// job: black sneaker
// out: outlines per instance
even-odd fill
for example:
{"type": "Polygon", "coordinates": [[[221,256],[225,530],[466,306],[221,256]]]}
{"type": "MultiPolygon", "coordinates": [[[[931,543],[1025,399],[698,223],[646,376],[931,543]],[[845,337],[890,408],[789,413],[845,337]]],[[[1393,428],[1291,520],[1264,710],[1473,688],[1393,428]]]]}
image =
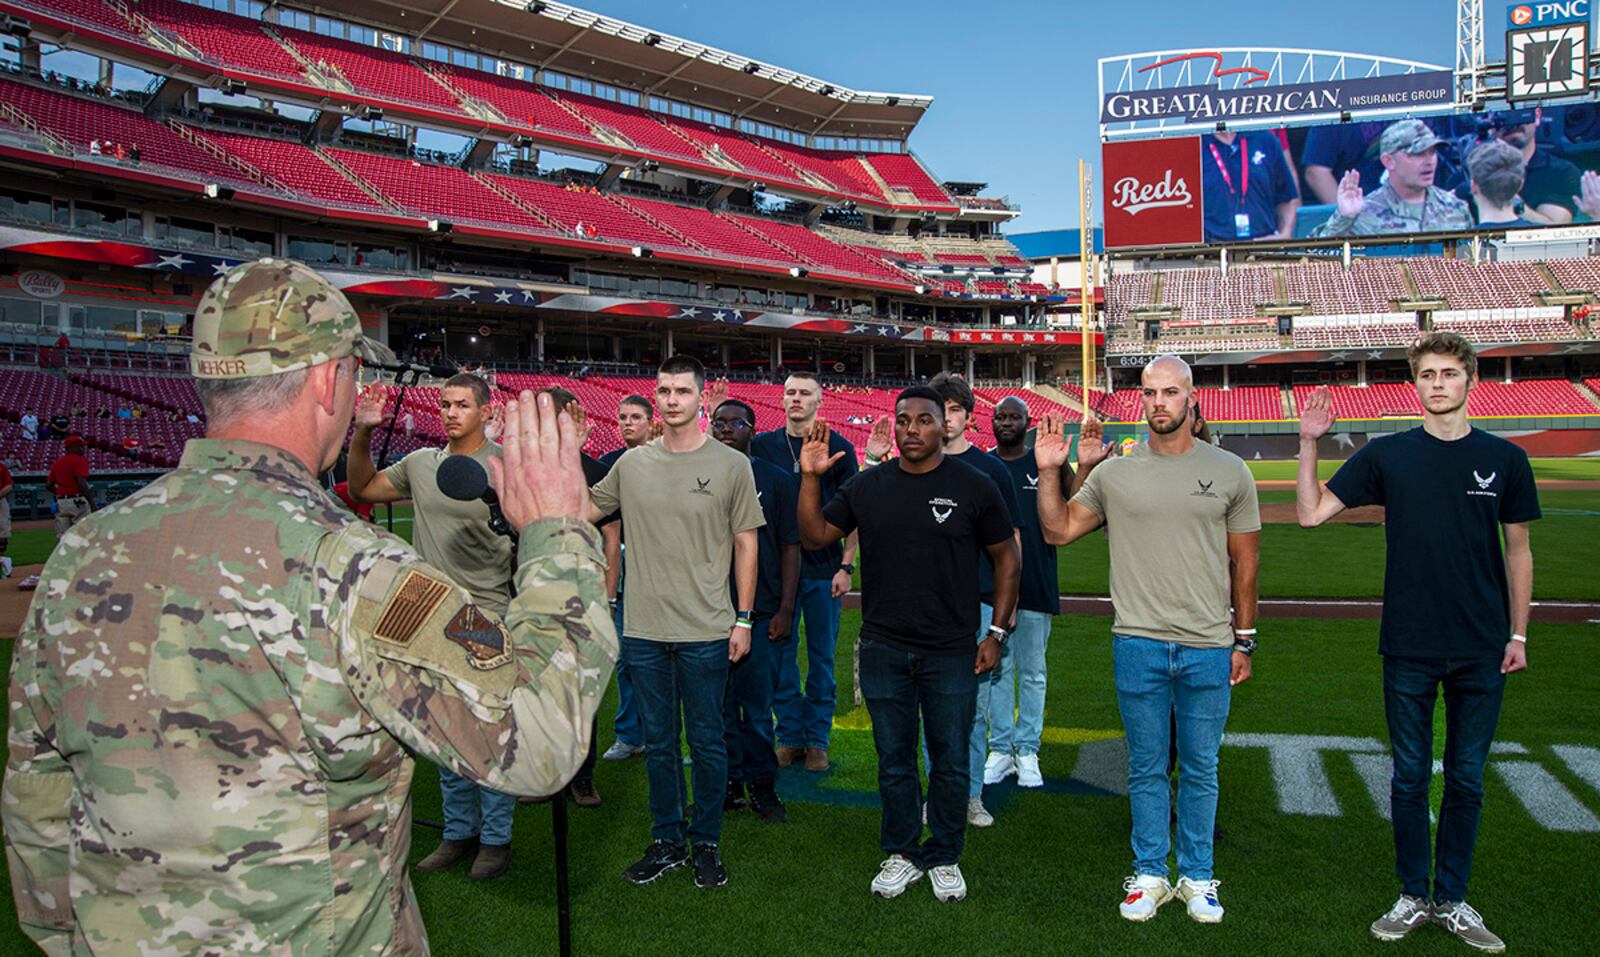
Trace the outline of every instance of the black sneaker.
{"type": "Polygon", "coordinates": [[[724,805],[724,812],[731,812],[739,810],[745,807],[747,803],[745,795],[745,786],[743,782],[730,781],[727,787],[724,805]]]}
{"type": "Polygon", "coordinates": [[[753,782],[750,788],[750,805],[755,814],[765,822],[779,824],[788,822],[787,809],[776,794],[773,780],[753,782]]]}
{"type": "Polygon", "coordinates": [[[688,852],[685,845],[656,840],[645,852],[642,858],[624,871],[625,879],[637,885],[649,884],[667,871],[683,865],[688,862],[688,852]]]}
{"type": "Polygon", "coordinates": [[[696,886],[703,889],[726,885],[728,878],[727,871],[720,857],[718,844],[700,844],[693,847],[693,861],[694,879],[696,886]]]}

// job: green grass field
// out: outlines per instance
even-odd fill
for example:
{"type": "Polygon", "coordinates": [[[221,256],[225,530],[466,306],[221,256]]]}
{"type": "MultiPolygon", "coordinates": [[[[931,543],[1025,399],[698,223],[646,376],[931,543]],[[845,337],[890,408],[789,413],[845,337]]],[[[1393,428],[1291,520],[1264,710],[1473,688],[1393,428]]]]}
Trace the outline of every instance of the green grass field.
{"type": "MultiPolygon", "coordinates": [[[[1348,754],[1328,753],[1321,758],[1339,813],[1322,817],[1282,813],[1268,751],[1258,747],[1224,747],[1216,863],[1228,916],[1222,926],[1198,926],[1171,904],[1148,925],[1128,925],[1114,910],[1129,863],[1127,801],[1073,776],[1081,752],[1115,741],[1120,728],[1111,681],[1108,618],[1059,618],[1052,639],[1043,792],[1023,792],[1009,783],[987,789],[997,826],[969,833],[963,864],[971,895],[960,905],[939,905],[923,883],[895,902],[871,899],[866,888],[878,865],[875,761],[863,713],[852,711],[848,642],[842,642],[837,665],[841,705],[827,774],[786,770],[779,784],[792,812],[789,825],[764,825],[746,811],[729,815],[722,842],[732,882],[718,891],[698,892],[685,870],[640,889],[623,883],[619,873],[649,842],[643,762],[600,762],[597,783],[606,805],[570,814],[576,954],[811,954],[1034,953],[1338,954],[1394,952],[1366,937],[1365,927],[1395,896],[1389,831],[1348,754]]],[[[1263,637],[1255,678],[1236,690],[1228,732],[1384,737],[1374,623],[1295,620],[1274,622],[1263,637]]],[[[1471,899],[1517,954],[1590,954],[1600,922],[1587,903],[1558,914],[1548,903],[1552,879],[1584,883],[1593,875],[1596,834],[1548,831],[1491,767],[1471,899]]],[[[461,871],[413,877],[436,954],[500,955],[554,952],[555,926],[548,808],[518,808],[513,872],[491,885],[472,884],[461,871]]],[[[1590,816],[1600,811],[1600,795],[1553,754],[1555,744],[1600,748],[1600,674],[1592,666],[1594,626],[1538,628],[1529,672],[1512,679],[1499,738],[1526,746],[1530,755],[1505,761],[1539,766],[1590,816]]],[[[1407,955],[1461,955],[1465,947],[1430,926],[1402,945],[1407,955]]],[[[414,790],[417,816],[438,818],[439,800],[432,767],[423,764],[414,790]]],[[[432,849],[438,835],[418,826],[412,863],[432,849]]],[[[24,941],[14,929],[0,933],[0,953],[24,953],[24,941]]],[[[602,708],[602,746],[609,744],[613,697],[602,708]]],[[[855,635],[859,619],[846,612],[843,633],[855,635]]]]}

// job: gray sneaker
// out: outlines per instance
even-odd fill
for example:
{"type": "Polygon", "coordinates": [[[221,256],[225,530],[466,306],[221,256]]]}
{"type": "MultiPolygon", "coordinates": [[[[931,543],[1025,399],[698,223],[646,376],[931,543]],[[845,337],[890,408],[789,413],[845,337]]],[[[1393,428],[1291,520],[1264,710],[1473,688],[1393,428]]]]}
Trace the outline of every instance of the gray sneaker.
{"type": "Polygon", "coordinates": [[[1402,939],[1415,929],[1428,921],[1432,916],[1432,908],[1428,901],[1418,897],[1402,894],[1388,912],[1370,925],[1371,936],[1380,940],[1393,941],[1402,939]]]}
{"type": "Polygon", "coordinates": [[[1502,953],[1506,950],[1504,941],[1486,928],[1482,918],[1465,900],[1451,903],[1436,903],[1432,910],[1433,920],[1455,936],[1477,950],[1488,953],[1502,953]]]}

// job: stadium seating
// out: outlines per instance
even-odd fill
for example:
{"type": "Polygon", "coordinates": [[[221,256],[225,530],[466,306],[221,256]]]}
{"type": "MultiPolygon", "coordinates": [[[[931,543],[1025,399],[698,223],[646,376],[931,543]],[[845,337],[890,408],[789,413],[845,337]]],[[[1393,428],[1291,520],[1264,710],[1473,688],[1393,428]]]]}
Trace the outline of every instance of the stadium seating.
{"type": "MultiPolygon", "coordinates": [[[[31,118],[36,123],[72,145],[79,153],[88,156],[92,140],[138,147],[141,153],[139,168],[167,167],[223,182],[248,181],[245,174],[183,138],[164,124],[154,121],[137,111],[85,96],[78,96],[0,78],[0,99],[31,118]]],[[[109,156],[104,156],[105,162],[116,162],[109,156]]],[[[130,162],[123,165],[135,168],[130,162]]]]}
{"type": "Polygon", "coordinates": [[[799,265],[792,256],[728,219],[716,215],[704,209],[687,207],[665,202],[628,197],[623,202],[637,208],[650,218],[680,233],[690,240],[710,251],[745,261],[766,264],[778,264],[788,267],[799,265]]]}
{"type": "Polygon", "coordinates": [[[528,82],[473,70],[451,68],[443,64],[429,61],[428,67],[445,78],[466,95],[490,104],[512,123],[573,139],[598,143],[590,129],[579,119],[563,108],[541,87],[528,82]]]}
{"type": "Polygon", "coordinates": [[[427,164],[411,159],[379,155],[329,147],[326,153],[404,208],[426,216],[458,223],[476,223],[496,228],[515,227],[520,230],[551,232],[549,228],[457,167],[427,164]]]}
{"type": "Polygon", "coordinates": [[[259,23],[178,0],[141,0],[137,10],[164,30],[180,37],[209,58],[240,71],[293,79],[302,83],[307,82],[302,66],[284,47],[266,33],[259,23]]]}
{"type": "Polygon", "coordinates": [[[945,191],[931,177],[914,156],[907,154],[874,153],[866,155],[865,159],[890,187],[905,189],[921,201],[937,206],[954,206],[953,202],[945,191]]]}
{"type": "Polygon", "coordinates": [[[786,248],[791,249],[812,263],[831,272],[872,277],[902,283],[907,281],[905,276],[874,259],[860,255],[848,247],[837,244],[803,226],[744,216],[730,215],[725,218],[786,248]]]}
{"type": "Polygon", "coordinates": [[[332,67],[358,91],[400,103],[417,105],[448,113],[462,113],[456,96],[443,85],[437,82],[408,57],[376,47],[284,27],[275,27],[281,36],[296,47],[303,56],[321,68],[332,67]]]}
{"type": "Polygon", "coordinates": [[[197,129],[196,134],[250,165],[271,179],[294,191],[326,203],[379,213],[387,211],[380,204],[326,162],[310,148],[299,143],[248,136],[219,130],[197,129]]]}
{"type": "Polygon", "coordinates": [[[615,202],[591,190],[567,188],[547,182],[486,173],[484,177],[569,230],[573,229],[580,223],[593,228],[595,240],[631,245],[640,244],[654,248],[668,248],[685,246],[678,238],[647,221],[626,204],[615,202]]]}
{"type": "Polygon", "coordinates": [[[708,165],[708,161],[703,157],[692,143],[677,134],[655,114],[648,111],[581,94],[551,91],[550,95],[574,108],[594,125],[611,130],[621,135],[643,152],[691,160],[699,165],[708,165]]]}
{"type": "Polygon", "coordinates": [[[141,33],[132,22],[119,11],[102,0],[52,0],[48,7],[64,14],[69,18],[84,22],[106,32],[127,36],[140,37],[141,33]]]}

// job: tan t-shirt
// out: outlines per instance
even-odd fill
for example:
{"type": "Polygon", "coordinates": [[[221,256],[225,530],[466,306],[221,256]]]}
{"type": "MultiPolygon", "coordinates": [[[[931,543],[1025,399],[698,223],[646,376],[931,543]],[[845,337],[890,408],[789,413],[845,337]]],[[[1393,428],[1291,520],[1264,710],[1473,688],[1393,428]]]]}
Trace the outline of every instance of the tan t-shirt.
{"type": "Polygon", "coordinates": [[[629,637],[678,642],[726,639],[736,616],[728,593],[734,534],[765,525],[748,457],[708,438],[693,452],[669,453],[658,439],[625,452],[591,492],[594,503],[605,514],[621,508],[627,525],[627,548],[623,556],[628,595],[624,604],[624,634],[629,637]]]}
{"type": "Polygon", "coordinates": [[[1110,459],[1092,471],[1073,500],[1107,521],[1110,557],[1110,589],[1115,611],[1114,632],[1201,647],[1228,647],[1233,643],[1227,533],[1248,533],[1261,528],[1254,478],[1240,458],[1207,443],[1199,442],[1183,455],[1157,455],[1142,443],[1126,456],[1110,459]]]}
{"type": "MultiPolygon", "coordinates": [[[[489,530],[490,508],[483,501],[461,502],[444,495],[437,486],[437,470],[449,454],[445,449],[429,448],[415,450],[382,472],[398,492],[414,501],[413,545],[425,560],[444,572],[469,592],[475,602],[498,615],[504,614],[511,598],[510,582],[514,569],[511,539],[489,530]]],[[[470,456],[487,470],[489,458],[502,455],[499,445],[487,442],[470,456]]]]}

